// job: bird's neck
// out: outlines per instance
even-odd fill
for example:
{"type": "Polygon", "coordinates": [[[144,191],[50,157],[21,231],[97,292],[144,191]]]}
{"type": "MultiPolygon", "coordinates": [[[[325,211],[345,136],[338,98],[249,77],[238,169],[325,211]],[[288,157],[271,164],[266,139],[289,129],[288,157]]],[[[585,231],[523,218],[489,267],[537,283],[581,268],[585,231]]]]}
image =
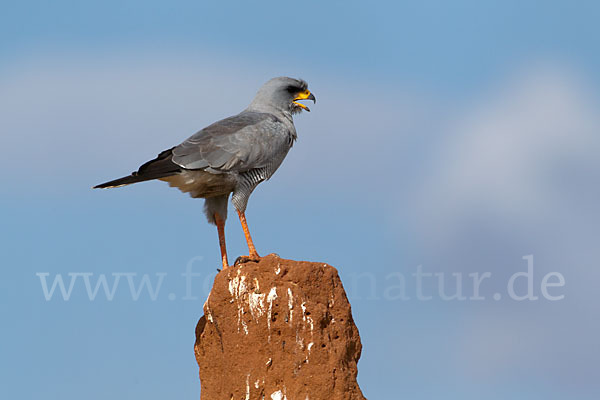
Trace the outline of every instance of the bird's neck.
{"type": "Polygon", "coordinates": [[[274,115],[280,119],[289,123],[293,124],[293,119],[291,111],[287,110],[283,110],[280,108],[274,107],[268,104],[256,104],[252,102],[245,111],[253,112],[268,113],[274,115]]]}

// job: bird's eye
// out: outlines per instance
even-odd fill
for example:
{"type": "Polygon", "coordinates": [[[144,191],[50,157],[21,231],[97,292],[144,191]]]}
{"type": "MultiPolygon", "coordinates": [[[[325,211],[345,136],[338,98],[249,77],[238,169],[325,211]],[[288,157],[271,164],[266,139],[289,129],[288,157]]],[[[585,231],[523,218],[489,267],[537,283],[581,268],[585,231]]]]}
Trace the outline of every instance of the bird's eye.
{"type": "Polygon", "coordinates": [[[295,95],[300,92],[304,90],[303,89],[297,86],[292,85],[288,85],[286,89],[287,92],[293,95],[295,95]]]}

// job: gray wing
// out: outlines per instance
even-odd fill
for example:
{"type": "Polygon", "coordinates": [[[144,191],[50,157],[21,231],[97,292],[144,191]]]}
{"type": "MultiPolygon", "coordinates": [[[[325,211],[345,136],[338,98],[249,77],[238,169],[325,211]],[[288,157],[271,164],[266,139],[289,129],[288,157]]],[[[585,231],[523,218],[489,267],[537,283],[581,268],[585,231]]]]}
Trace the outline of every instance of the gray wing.
{"type": "Polygon", "coordinates": [[[201,130],[172,150],[172,161],[185,169],[204,169],[210,172],[218,173],[225,172],[243,172],[268,165],[275,154],[290,141],[289,145],[291,148],[291,134],[282,122],[272,114],[252,112],[244,112],[237,115],[217,122],[201,130]]]}

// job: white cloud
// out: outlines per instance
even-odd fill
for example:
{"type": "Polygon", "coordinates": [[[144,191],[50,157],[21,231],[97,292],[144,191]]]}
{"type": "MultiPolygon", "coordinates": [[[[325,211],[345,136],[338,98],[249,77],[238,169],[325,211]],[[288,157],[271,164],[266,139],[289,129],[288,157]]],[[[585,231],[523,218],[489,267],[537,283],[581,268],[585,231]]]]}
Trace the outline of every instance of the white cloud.
{"type": "MultiPolygon", "coordinates": [[[[411,226],[417,231],[420,244],[437,268],[491,271],[496,280],[502,280],[522,268],[519,258],[532,252],[535,256],[536,288],[545,272],[558,271],[566,277],[565,300],[554,302],[540,300],[534,303],[506,301],[485,307],[480,313],[471,313],[464,318],[464,341],[456,350],[457,367],[462,368],[465,376],[474,375],[500,383],[521,374],[530,378],[540,375],[565,388],[576,380],[588,386],[593,381],[588,371],[594,368],[590,360],[597,359],[600,355],[594,343],[600,331],[600,322],[593,316],[598,308],[597,283],[600,278],[598,239],[600,192],[598,184],[600,177],[600,103],[572,71],[554,68],[536,68],[523,71],[456,116],[446,127],[444,140],[438,143],[428,174],[414,195],[408,209],[414,212],[411,226]],[[472,260],[484,261],[484,265],[473,264],[472,260]]],[[[497,289],[506,289],[501,283],[497,289]]]]}
{"type": "Polygon", "coordinates": [[[600,120],[596,111],[600,105],[577,79],[567,72],[559,69],[546,68],[526,71],[509,80],[504,86],[458,116],[448,126],[438,146],[430,168],[433,173],[423,178],[423,183],[413,199],[419,225],[423,230],[423,234],[437,236],[442,240],[454,237],[464,225],[479,220],[497,228],[541,227],[546,230],[551,223],[570,224],[574,218],[580,223],[584,213],[592,211],[585,198],[592,196],[598,199],[599,192],[595,186],[585,187],[600,178],[600,120]]]}
{"type": "Polygon", "coordinates": [[[175,144],[194,132],[202,125],[243,107],[246,98],[253,95],[255,88],[243,79],[226,83],[227,72],[208,67],[199,68],[203,60],[122,57],[88,58],[71,54],[62,58],[38,59],[4,74],[0,84],[0,107],[4,115],[0,122],[3,147],[14,150],[3,158],[3,162],[21,167],[25,172],[44,171],[76,175],[98,169],[99,165],[127,168],[123,172],[128,172],[149,157],[153,156],[167,146],[175,144]]]}

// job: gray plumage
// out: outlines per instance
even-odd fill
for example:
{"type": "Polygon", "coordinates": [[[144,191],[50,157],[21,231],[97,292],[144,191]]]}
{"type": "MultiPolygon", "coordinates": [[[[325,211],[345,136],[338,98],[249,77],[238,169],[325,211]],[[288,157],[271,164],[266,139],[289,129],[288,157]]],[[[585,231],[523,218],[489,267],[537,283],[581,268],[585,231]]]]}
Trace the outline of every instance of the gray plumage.
{"type": "Polygon", "coordinates": [[[210,223],[215,223],[215,212],[226,220],[228,197],[232,193],[232,202],[237,210],[244,213],[249,197],[258,184],[270,178],[281,164],[297,137],[292,115],[305,109],[309,111],[307,107],[296,102],[296,100],[315,100],[314,96],[308,92],[306,82],[296,79],[281,77],[272,79],[262,86],[247,109],[236,115],[217,122],[199,131],[179,145],[160,153],[157,158],[146,163],[135,172],[128,176],[98,185],[94,188],[104,188],[115,187],[153,179],[163,180],[196,198],[205,198],[205,212],[210,223]]]}

